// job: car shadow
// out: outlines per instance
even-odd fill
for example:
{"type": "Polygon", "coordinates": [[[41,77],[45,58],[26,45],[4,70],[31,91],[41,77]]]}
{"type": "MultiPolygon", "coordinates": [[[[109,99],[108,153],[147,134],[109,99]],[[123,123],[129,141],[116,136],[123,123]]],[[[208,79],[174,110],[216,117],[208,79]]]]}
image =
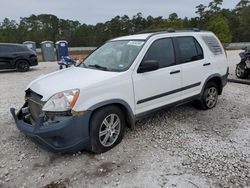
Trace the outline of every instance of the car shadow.
{"type": "Polygon", "coordinates": [[[9,73],[26,73],[38,71],[40,70],[37,68],[30,68],[30,70],[26,72],[20,72],[15,69],[12,69],[0,70],[0,74],[9,73]]]}

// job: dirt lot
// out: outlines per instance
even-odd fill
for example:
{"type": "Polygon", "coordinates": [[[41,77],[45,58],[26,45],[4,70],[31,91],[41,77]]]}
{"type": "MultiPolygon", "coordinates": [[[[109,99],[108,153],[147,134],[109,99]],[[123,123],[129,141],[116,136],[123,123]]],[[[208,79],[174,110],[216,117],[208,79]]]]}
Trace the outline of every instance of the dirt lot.
{"type": "MultiPolygon", "coordinates": [[[[12,71],[0,73],[0,175],[0,187],[53,187],[126,187],[130,188],[153,187],[183,187],[187,188],[226,187],[250,187],[250,86],[230,83],[226,87],[223,94],[219,99],[218,107],[209,111],[198,111],[188,104],[177,108],[158,113],[151,117],[138,122],[134,131],[127,130],[123,142],[111,151],[101,155],[95,155],[85,152],[72,155],[57,155],[40,149],[16,129],[14,122],[9,112],[10,107],[20,108],[24,101],[24,90],[27,84],[39,75],[51,72],[58,68],[56,63],[42,63],[27,73],[19,73],[12,71]]],[[[237,52],[229,52],[230,61],[237,60],[237,52]]]]}

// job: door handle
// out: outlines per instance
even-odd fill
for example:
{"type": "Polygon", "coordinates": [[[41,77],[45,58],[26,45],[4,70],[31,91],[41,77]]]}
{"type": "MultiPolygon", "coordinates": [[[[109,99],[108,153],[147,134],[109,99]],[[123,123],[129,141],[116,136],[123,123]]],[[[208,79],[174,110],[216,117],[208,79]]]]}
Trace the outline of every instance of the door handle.
{"type": "Polygon", "coordinates": [[[172,74],[170,75],[180,73],[180,70],[175,70],[169,73],[172,74]]]}
{"type": "Polygon", "coordinates": [[[203,64],[203,66],[208,66],[212,64],[210,63],[207,63],[203,64]]]}

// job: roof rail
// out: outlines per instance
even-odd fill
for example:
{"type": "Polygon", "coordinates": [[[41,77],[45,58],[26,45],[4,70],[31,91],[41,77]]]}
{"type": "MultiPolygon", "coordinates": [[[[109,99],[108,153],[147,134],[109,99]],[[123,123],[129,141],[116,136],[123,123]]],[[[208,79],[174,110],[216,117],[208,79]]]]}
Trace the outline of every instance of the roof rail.
{"type": "Polygon", "coordinates": [[[171,33],[175,32],[175,29],[171,28],[169,28],[168,27],[167,32],[171,33]]]}
{"type": "Polygon", "coordinates": [[[168,32],[166,33],[182,32],[188,32],[192,31],[194,32],[198,32],[202,31],[198,28],[183,28],[176,30],[173,28],[162,28],[158,29],[148,29],[133,33],[135,34],[139,34],[150,33],[163,33],[168,32]]]}
{"type": "Polygon", "coordinates": [[[156,31],[155,29],[154,32],[142,32],[145,33],[151,33],[151,35],[147,37],[146,41],[147,40],[153,36],[160,34],[170,33],[181,32],[193,32],[191,31],[196,32],[200,32],[200,29],[199,28],[195,28],[189,29],[191,28],[187,29],[183,28],[183,29],[176,30],[172,28],[167,28],[169,29],[160,30],[156,31]]]}
{"type": "Polygon", "coordinates": [[[198,28],[193,28],[193,31],[196,32],[200,32],[200,29],[198,28]]]}
{"type": "Polygon", "coordinates": [[[165,32],[169,29],[167,28],[168,29],[164,28],[161,28],[157,29],[148,29],[142,30],[138,32],[135,32],[135,34],[139,34],[150,33],[163,32],[165,32]]]}

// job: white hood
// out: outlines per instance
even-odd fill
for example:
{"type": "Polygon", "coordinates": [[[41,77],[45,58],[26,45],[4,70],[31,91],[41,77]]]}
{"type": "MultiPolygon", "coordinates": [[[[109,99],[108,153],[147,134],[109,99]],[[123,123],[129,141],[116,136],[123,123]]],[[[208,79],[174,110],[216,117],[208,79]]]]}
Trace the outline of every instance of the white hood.
{"type": "Polygon", "coordinates": [[[29,88],[33,91],[43,96],[42,101],[47,101],[50,97],[59,92],[72,89],[76,89],[76,88],[80,89],[80,91],[90,86],[93,87],[95,83],[96,84],[100,83],[100,82],[114,77],[118,75],[120,73],[115,72],[111,72],[92,69],[83,68],[79,67],[71,67],[73,68],[69,68],[58,71],[42,76],[39,77],[28,85],[27,89],[29,88]]]}

